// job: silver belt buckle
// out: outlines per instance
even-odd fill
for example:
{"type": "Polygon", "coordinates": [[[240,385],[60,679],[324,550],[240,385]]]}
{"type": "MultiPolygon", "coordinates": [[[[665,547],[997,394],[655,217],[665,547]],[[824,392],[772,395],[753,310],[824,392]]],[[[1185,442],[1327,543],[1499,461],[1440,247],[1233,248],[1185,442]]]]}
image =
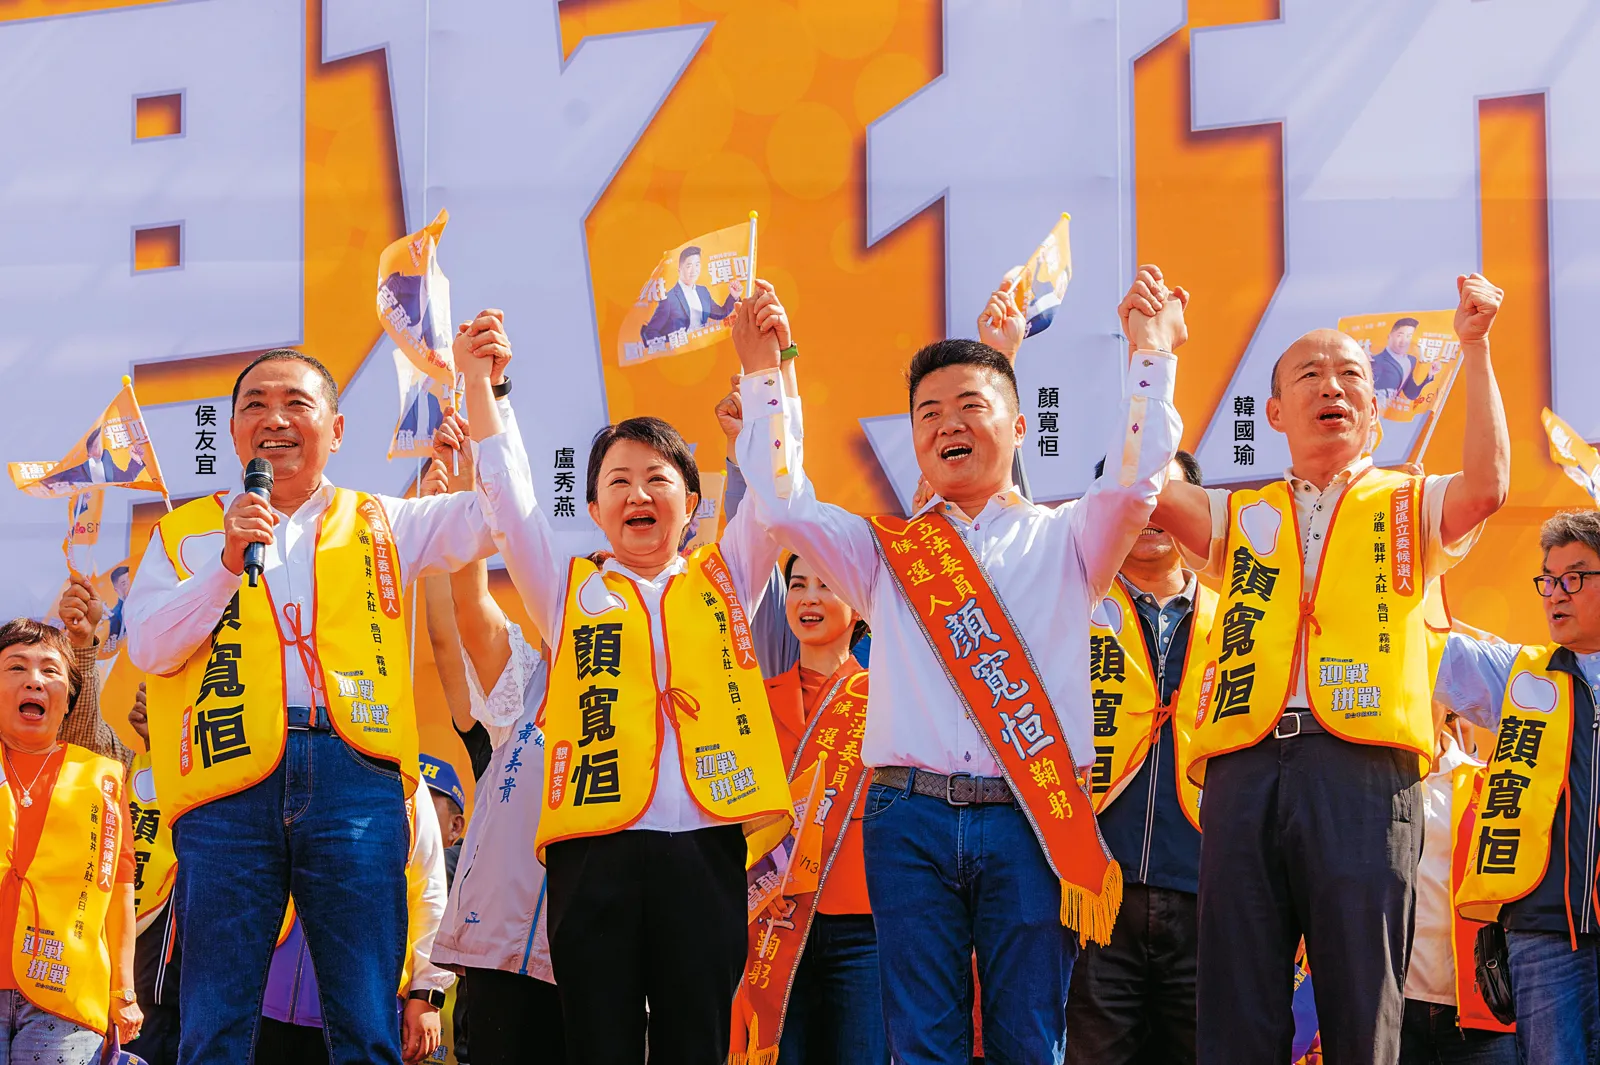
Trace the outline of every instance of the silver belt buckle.
{"type": "Polygon", "coordinates": [[[1297,712],[1284,714],[1274,728],[1273,734],[1274,738],[1281,739],[1293,738],[1301,734],[1301,714],[1297,712]],[[1292,717],[1294,724],[1294,731],[1286,733],[1282,731],[1285,723],[1292,717]]]}
{"type": "Polygon", "coordinates": [[[957,801],[953,796],[953,788],[956,781],[963,778],[970,782],[975,779],[971,773],[958,773],[947,776],[946,799],[948,805],[958,807],[971,805],[973,801],[957,801]]]}

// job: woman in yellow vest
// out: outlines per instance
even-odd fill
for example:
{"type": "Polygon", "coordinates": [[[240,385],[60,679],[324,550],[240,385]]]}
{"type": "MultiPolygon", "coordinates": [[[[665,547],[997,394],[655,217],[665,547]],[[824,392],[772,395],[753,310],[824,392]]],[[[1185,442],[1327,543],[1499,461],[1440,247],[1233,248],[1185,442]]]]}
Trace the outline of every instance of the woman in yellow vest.
{"type": "Polygon", "coordinates": [[[550,945],[571,1062],[641,1061],[646,1049],[645,1005],[649,1000],[649,1056],[655,1063],[724,1061],[729,1048],[729,1015],[746,960],[746,858],[764,854],[787,833],[793,816],[787,780],[748,626],[779,551],[743,513],[731,521],[719,541],[679,554],[699,504],[699,471],[681,434],[658,418],[634,418],[601,430],[590,447],[585,485],[588,514],[609,542],[600,564],[575,554],[556,536],[584,532],[575,519],[576,449],[557,449],[553,470],[541,465],[537,486],[554,485],[556,504],[548,511],[537,502],[534,477],[519,434],[504,431],[489,377],[511,354],[498,312],[484,312],[456,338],[456,360],[465,373],[472,434],[479,443],[479,487],[496,543],[533,621],[554,649],[542,719],[547,770],[536,847],[548,873],[550,945]]]}
{"type": "Polygon", "coordinates": [[[137,1036],[143,1021],[133,988],[134,919],[134,862],[121,763],[57,739],[62,720],[75,704],[83,682],[65,635],[53,627],[23,618],[0,625],[0,908],[0,934],[10,945],[11,964],[0,968],[0,1061],[44,1060],[82,1065],[97,1059],[110,1022],[124,1041],[137,1036]]]}

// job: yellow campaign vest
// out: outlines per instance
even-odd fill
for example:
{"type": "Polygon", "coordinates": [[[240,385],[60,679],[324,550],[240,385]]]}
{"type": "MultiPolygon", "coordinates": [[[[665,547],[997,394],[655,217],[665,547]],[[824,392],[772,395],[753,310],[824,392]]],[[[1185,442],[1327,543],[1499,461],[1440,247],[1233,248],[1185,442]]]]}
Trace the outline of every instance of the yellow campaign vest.
{"type": "MultiPolygon", "coordinates": [[[[116,761],[71,744],[65,744],[58,779],[50,794],[38,850],[23,874],[10,964],[17,987],[33,1005],[88,1029],[104,1033],[109,1019],[111,970],[106,925],[121,844],[123,767],[116,761]]],[[[18,811],[14,791],[5,783],[6,801],[0,801],[0,838],[8,842],[0,851],[0,877],[11,874],[18,811]]]]}
{"type": "Polygon", "coordinates": [[[1555,646],[1522,646],[1514,663],[1503,700],[1500,726],[1475,809],[1472,845],[1456,904],[1461,917],[1479,921],[1497,920],[1501,906],[1530,894],[1544,878],[1550,860],[1553,828],[1558,804],[1566,787],[1573,728],[1572,676],[1548,668],[1555,646]]]}
{"type": "Polygon", "coordinates": [[[156,920],[169,899],[175,882],[176,862],[170,827],[163,817],[155,787],[150,753],[144,752],[136,756],[129,771],[128,804],[136,867],[134,887],[137,930],[141,934],[156,920]]]}
{"type": "Polygon", "coordinates": [[[792,799],[745,613],[719,549],[711,543],[689,554],[686,572],[669,580],[661,605],[668,675],[657,676],[650,621],[633,581],[617,573],[604,573],[588,559],[572,558],[545,703],[539,714],[546,738],[547,780],[536,841],[538,859],[551,842],[617,832],[635,823],[648,808],[655,792],[664,718],[677,731],[681,771],[695,804],[716,821],[744,824],[750,861],[764,855],[788,833],[793,818],[792,799]]]}
{"type": "MultiPolygon", "coordinates": [[[[382,505],[369,495],[338,488],[318,527],[315,560],[315,597],[309,617],[298,620],[308,638],[301,651],[313,659],[311,674],[338,734],[358,752],[397,763],[408,797],[416,790],[418,771],[418,740],[410,678],[404,595],[398,552],[382,505]]],[[[241,575],[239,590],[210,636],[183,667],[168,676],[148,676],[151,752],[157,787],[170,823],[199,804],[252,787],[271,774],[281,758],[287,736],[283,668],[284,637],[277,622],[278,611],[264,580],[252,589],[241,575]]],[[[222,531],[221,494],[192,501],[159,519],[162,542],[180,579],[191,576],[181,557],[184,539],[222,531]]]]}
{"type": "MultiPolygon", "coordinates": [[[[1094,717],[1095,759],[1089,778],[1095,813],[1100,815],[1123,791],[1142,766],[1164,720],[1159,711],[1171,709],[1160,702],[1153,663],[1141,631],[1137,610],[1120,579],[1113,579],[1110,591],[1090,618],[1090,681],[1094,717]]],[[[1201,657],[1219,600],[1218,594],[1200,584],[1191,624],[1190,651],[1186,656],[1184,675],[1174,696],[1174,739],[1180,808],[1198,830],[1200,790],[1182,771],[1193,737],[1193,716],[1181,714],[1197,660],[1201,657]]]]}
{"type": "Polygon", "coordinates": [[[1271,731],[1292,695],[1302,662],[1308,663],[1307,700],[1313,715],[1330,733],[1352,742],[1399,747],[1416,752],[1423,766],[1432,761],[1433,741],[1428,645],[1421,566],[1420,478],[1370,467],[1355,477],[1335,506],[1312,587],[1304,589],[1302,545],[1289,486],[1283,481],[1230,494],[1224,591],[1199,678],[1189,776],[1203,786],[1206,758],[1255,745],[1271,731]]]}

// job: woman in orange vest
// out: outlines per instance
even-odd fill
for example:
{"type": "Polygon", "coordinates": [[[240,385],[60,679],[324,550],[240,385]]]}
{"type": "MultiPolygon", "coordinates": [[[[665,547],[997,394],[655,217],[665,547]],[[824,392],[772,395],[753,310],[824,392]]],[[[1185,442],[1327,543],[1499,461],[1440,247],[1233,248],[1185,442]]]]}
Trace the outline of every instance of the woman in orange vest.
{"type": "Polygon", "coordinates": [[[133,988],[134,920],[134,860],[121,763],[57,739],[61,723],[75,705],[83,682],[65,634],[53,627],[21,617],[0,627],[0,886],[0,942],[10,943],[11,965],[0,965],[0,1061],[45,1060],[82,1065],[97,1059],[111,1021],[124,1042],[137,1036],[143,1020],[133,988]],[[92,857],[86,863],[85,839],[92,857]]]}

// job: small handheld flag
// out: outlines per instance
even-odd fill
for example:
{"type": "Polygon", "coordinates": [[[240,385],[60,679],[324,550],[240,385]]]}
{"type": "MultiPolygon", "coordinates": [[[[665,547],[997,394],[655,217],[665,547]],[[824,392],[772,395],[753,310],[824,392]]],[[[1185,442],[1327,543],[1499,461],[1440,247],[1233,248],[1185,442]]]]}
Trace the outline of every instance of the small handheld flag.
{"type": "Polygon", "coordinates": [[[437,263],[438,242],[448,221],[448,212],[442,209],[429,225],[388,245],[378,259],[376,312],[386,333],[417,369],[442,383],[447,389],[455,386],[456,374],[452,349],[453,334],[448,281],[437,263]]]}
{"type": "Polygon", "coordinates": [[[115,487],[151,491],[166,495],[166,487],[130,379],[125,377],[122,389],[85,436],[59,462],[8,462],[8,471],[17,489],[39,498],[67,498],[96,488],[115,487]]]}
{"type": "Polygon", "coordinates": [[[746,222],[708,233],[666,251],[622,322],[617,341],[618,364],[625,367],[660,357],[687,353],[708,347],[731,333],[731,316],[735,303],[750,291],[751,267],[754,254],[755,220],[753,216],[746,222]]]}
{"type": "Polygon", "coordinates": [[[1014,268],[1005,275],[1006,280],[1015,282],[1012,292],[1016,306],[1024,313],[1027,321],[1024,337],[1030,337],[1048,328],[1071,280],[1070,215],[1064,212],[1060,219],[1023,265],[1014,268]]]}
{"type": "Polygon", "coordinates": [[[1571,426],[1548,408],[1544,408],[1541,417],[1549,442],[1550,456],[1570,478],[1590,495],[1592,501],[1600,502],[1600,453],[1573,430],[1571,426]]]}

